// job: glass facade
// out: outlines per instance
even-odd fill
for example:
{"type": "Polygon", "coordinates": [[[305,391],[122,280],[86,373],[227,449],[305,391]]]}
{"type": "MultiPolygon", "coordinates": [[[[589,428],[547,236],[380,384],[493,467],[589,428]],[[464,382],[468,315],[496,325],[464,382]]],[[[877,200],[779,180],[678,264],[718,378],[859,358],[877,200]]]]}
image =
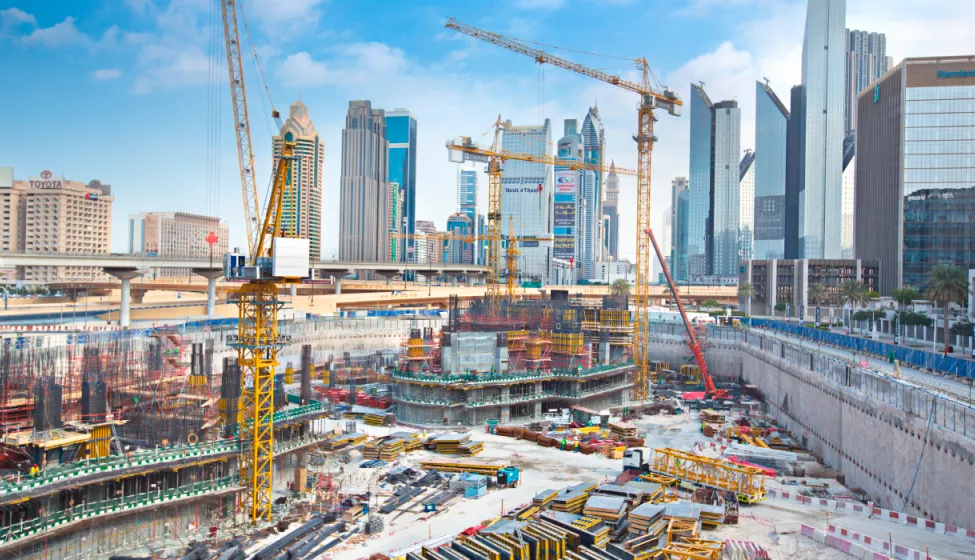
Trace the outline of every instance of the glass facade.
{"type": "Polygon", "coordinates": [[[881,77],[889,68],[889,60],[886,54],[886,39],[885,34],[858,30],[852,30],[846,29],[845,92],[844,130],[849,134],[856,126],[856,106],[858,94],[870,84],[881,77]]]}
{"type": "Polygon", "coordinates": [[[723,101],[714,105],[713,182],[713,197],[711,210],[713,233],[713,249],[710,275],[717,276],[738,276],[739,256],[740,203],[741,199],[740,186],[740,110],[735,101],[723,101]]]}
{"type": "Polygon", "coordinates": [[[477,211],[478,177],[476,170],[462,169],[459,171],[458,184],[458,211],[467,214],[472,220],[476,220],[477,211]]]}
{"type": "Polygon", "coordinates": [[[740,162],[740,193],[739,216],[739,238],[738,242],[739,250],[738,260],[752,260],[754,252],[754,208],[756,167],[755,163],[757,159],[756,153],[748,149],[740,162]]]}
{"type": "Polygon", "coordinates": [[[677,219],[677,224],[674,230],[675,257],[673,258],[674,266],[675,281],[688,281],[688,260],[687,256],[688,236],[688,230],[687,225],[689,209],[689,192],[686,188],[679,193],[675,204],[676,208],[675,215],[677,219]]]}
{"type": "MultiPolygon", "coordinates": [[[[502,181],[502,235],[507,236],[510,216],[516,237],[532,237],[551,234],[552,182],[553,167],[543,164],[525,161],[505,160],[502,181]]],[[[502,134],[502,149],[513,152],[552,156],[552,139],[550,122],[547,118],[543,125],[532,125],[516,126],[509,122],[502,134]]],[[[519,271],[523,278],[544,281],[549,278],[550,257],[551,249],[547,247],[526,247],[522,244],[519,271]]]]}
{"type": "Polygon", "coordinates": [[[417,122],[411,113],[402,109],[397,109],[386,113],[386,123],[387,139],[389,143],[388,156],[388,181],[398,183],[402,189],[403,201],[402,231],[411,234],[415,233],[416,171],[416,144],[417,122]]]}
{"type": "Polygon", "coordinates": [[[688,277],[697,277],[709,275],[708,256],[708,219],[711,208],[712,162],[712,137],[713,125],[712,102],[702,88],[696,84],[692,84],[690,99],[689,201],[687,225],[687,249],[688,277]]]}
{"type": "Polygon", "coordinates": [[[844,136],[845,30],[845,0],[808,1],[803,45],[802,78],[805,101],[805,134],[803,174],[804,178],[799,198],[799,253],[801,258],[839,258],[841,254],[842,206],[842,144],[844,136]]]}
{"type": "Polygon", "coordinates": [[[975,268],[975,85],[965,86],[912,87],[906,89],[905,113],[903,235],[903,262],[902,285],[923,289],[927,286],[931,269],[934,265],[949,263],[965,269],[975,268]]]}
{"type": "Polygon", "coordinates": [[[756,90],[754,200],[753,258],[761,260],[785,259],[785,219],[787,136],[790,113],[766,83],[756,82],[756,90]]]}

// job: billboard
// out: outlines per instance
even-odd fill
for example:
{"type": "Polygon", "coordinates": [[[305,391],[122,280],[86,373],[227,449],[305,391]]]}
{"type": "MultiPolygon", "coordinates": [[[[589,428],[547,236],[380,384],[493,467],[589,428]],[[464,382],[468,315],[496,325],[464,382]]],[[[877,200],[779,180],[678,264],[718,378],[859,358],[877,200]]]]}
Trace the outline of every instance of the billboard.
{"type": "Polygon", "coordinates": [[[578,178],[579,174],[578,171],[572,170],[557,170],[555,173],[555,193],[560,194],[577,194],[578,178]]]}
{"type": "Polygon", "coordinates": [[[567,236],[560,235],[555,236],[553,254],[554,258],[565,260],[567,261],[574,258],[575,240],[574,236],[567,236]]]}
{"type": "Polygon", "coordinates": [[[563,227],[572,228],[575,224],[575,202],[558,202],[554,204],[553,227],[563,227]]]}

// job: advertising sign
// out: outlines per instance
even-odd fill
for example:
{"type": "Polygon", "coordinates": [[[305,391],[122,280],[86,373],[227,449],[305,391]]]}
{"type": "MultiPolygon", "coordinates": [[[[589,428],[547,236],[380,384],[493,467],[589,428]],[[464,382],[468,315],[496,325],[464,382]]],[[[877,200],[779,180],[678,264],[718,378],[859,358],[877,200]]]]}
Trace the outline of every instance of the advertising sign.
{"type": "Polygon", "coordinates": [[[30,188],[43,189],[59,189],[63,188],[63,177],[57,177],[53,176],[52,172],[48,170],[41,171],[40,177],[30,177],[29,182],[30,188]]]}
{"type": "Polygon", "coordinates": [[[817,305],[815,309],[815,321],[817,326],[820,324],[821,320],[821,308],[817,305]]]}
{"type": "Polygon", "coordinates": [[[577,192],[578,172],[573,170],[558,170],[555,175],[555,192],[558,193],[574,194],[577,192]]]}
{"type": "Polygon", "coordinates": [[[558,259],[567,260],[574,258],[574,240],[575,242],[574,236],[560,236],[555,236],[553,253],[553,257],[558,259]]]}
{"type": "Polygon", "coordinates": [[[894,324],[893,328],[894,332],[894,345],[900,345],[900,324],[899,313],[894,313],[894,324]]]}
{"type": "Polygon", "coordinates": [[[552,206],[554,207],[553,224],[554,227],[575,227],[575,204],[570,202],[557,202],[552,206]]]}

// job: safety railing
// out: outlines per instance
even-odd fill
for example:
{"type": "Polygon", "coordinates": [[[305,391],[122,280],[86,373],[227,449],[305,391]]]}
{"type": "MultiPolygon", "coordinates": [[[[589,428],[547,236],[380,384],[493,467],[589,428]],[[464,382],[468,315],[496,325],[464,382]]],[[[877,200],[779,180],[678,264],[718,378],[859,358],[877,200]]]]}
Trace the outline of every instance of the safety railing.
{"type": "Polygon", "coordinates": [[[584,369],[580,368],[562,368],[540,371],[527,371],[496,373],[459,374],[437,375],[414,373],[398,370],[394,371],[393,378],[401,380],[437,384],[474,383],[484,384],[499,383],[503,384],[521,381],[533,381],[542,379],[561,378],[581,379],[617,370],[622,370],[633,367],[632,359],[619,364],[607,364],[584,369]]]}

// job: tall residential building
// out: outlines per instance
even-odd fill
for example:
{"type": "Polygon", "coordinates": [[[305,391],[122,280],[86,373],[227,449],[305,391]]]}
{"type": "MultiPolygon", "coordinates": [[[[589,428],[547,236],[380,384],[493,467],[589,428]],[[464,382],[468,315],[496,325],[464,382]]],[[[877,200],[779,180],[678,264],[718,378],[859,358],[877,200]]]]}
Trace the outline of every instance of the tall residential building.
{"type": "Polygon", "coordinates": [[[672,182],[672,191],[671,244],[670,263],[672,268],[671,273],[675,281],[688,282],[688,220],[689,192],[688,179],[684,177],[677,177],[672,182]]]}
{"type": "Polygon", "coordinates": [[[713,177],[712,169],[713,159],[713,133],[714,127],[713,104],[701,85],[692,84],[690,99],[689,201],[687,226],[688,236],[687,256],[688,268],[688,279],[709,276],[709,217],[711,209],[713,177]]]}
{"type": "Polygon", "coordinates": [[[322,186],[325,148],[309,116],[307,107],[299,100],[290,106],[289,117],[280,129],[279,134],[272,139],[272,149],[275,157],[280,156],[284,139],[295,144],[295,159],[292,164],[291,173],[287,179],[290,194],[283,200],[282,211],[282,227],[296,237],[309,239],[309,256],[313,261],[319,259],[321,250],[322,186]]]}
{"type": "MultiPolygon", "coordinates": [[[[584,241],[583,260],[587,279],[595,278],[595,265],[602,257],[602,248],[604,244],[602,237],[602,222],[604,198],[604,177],[602,171],[582,173],[587,179],[584,185],[584,219],[587,225],[584,241]]],[[[591,164],[602,165],[604,161],[605,143],[605,131],[599,115],[598,107],[594,105],[589,110],[583,121],[581,132],[584,161],[591,164]]]]}
{"type": "MultiPolygon", "coordinates": [[[[417,147],[417,120],[407,109],[397,108],[385,113],[386,133],[388,144],[388,169],[387,180],[398,184],[402,191],[403,207],[402,218],[397,226],[397,232],[415,234],[416,171],[417,147]]],[[[411,242],[407,241],[398,248],[399,254],[404,254],[411,242]]]]}
{"type": "Polygon", "coordinates": [[[615,162],[611,162],[610,170],[606,177],[605,184],[605,191],[606,195],[603,203],[604,227],[604,245],[609,258],[604,260],[619,260],[619,215],[618,211],[619,193],[619,179],[615,171],[615,162]]]}
{"type": "Polygon", "coordinates": [[[754,171],[754,197],[753,214],[754,220],[752,254],[754,259],[765,260],[785,258],[787,141],[790,113],[771,88],[766,82],[758,81],[756,85],[756,95],[754,171]]]}
{"type": "MultiPolygon", "coordinates": [[[[574,262],[577,278],[585,278],[585,244],[587,237],[591,237],[586,209],[586,200],[585,177],[582,170],[558,166],[554,168],[553,222],[554,246],[553,257],[566,262],[574,262]]],[[[557,142],[558,158],[570,161],[579,161],[583,158],[582,147],[582,136],[577,132],[577,119],[565,119],[564,124],[564,136],[557,142]]]]}
{"type": "Polygon", "coordinates": [[[747,149],[739,165],[739,190],[740,194],[739,213],[739,253],[738,260],[752,260],[754,252],[753,245],[755,209],[756,157],[756,152],[747,149]]]}
{"type": "Polygon", "coordinates": [[[894,288],[910,286],[923,291],[928,286],[932,266],[949,263],[967,269],[975,269],[975,252],[972,245],[975,234],[975,131],[972,109],[975,96],[975,55],[906,59],[859,94],[857,107],[854,222],[855,257],[880,262],[880,294],[889,296],[894,288]]]}
{"type": "Polygon", "coordinates": [[[342,137],[342,162],[340,182],[340,225],[339,256],[340,260],[383,262],[389,254],[389,233],[387,227],[389,223],[389,198],[387,161],[388,149],[385,114],[382,109],[373,109],[369,100],[350,102],[342,137]]]}
{"type": "MultiPolygon", "coordinates": [[[[46,170],[27,180],[15,180],[12,170],[0,174],[0,246],[11,252],[44,253],[110,254],[112,195],[111,186],[92,179],[88,184],[67,180],[46,170]]],[[[17,267],[17,280],[51,282],[58,280],[84,280],[105,279],[105,274],[100,267],[56,266],[17,267]]]]}
{"type": "Polygon", "coordinates": [[[476,218],[478,209],[478,172],[474,169],[459,169],[458,174],[458,178],[457,205],[458,211],[466,214],[473,220],[476,218]]]}
{"type": "MultiPolygon", "coordinates": [[[[473,252],[475,245],[463,239],[449,239],[445,249],[447,252],[449,264],[473,264],[474,258],[473,252]]],[[[456,237],[463,238],[473,235],[474,222],[466,213],[458,212],[448,217],[447,224],[447,232],[456,237]]]]}
{"type": "Polygon", "coordinates": [[[425,220],[418,220],[415,222],[416,232],[416,237],[414,246],[412,262],[424,264],[431,264],[437,262],[436,257],[436,241],[434,236],[436,233],[436,228],[434,222],[425,220]]]}
{"type": "MultiPolygon", "coordinates": [[[[169,257],[206,258],[212,256],[220,263],[229,246],[229,228],[219,218],[179,212],[144,212],[130,215],[128,221],[128,253],[133,254],[143,254],[152,256],[169,257]],[[210,232],[214,233],[217,239],[212,247],[207,241],[210,232]]],[[[185,276],[191,273],[190,269],[163,268],[152,271],[155,277],[185,276]]]]}
{"type": "Polygon", "coordinates": [[[806,139],[805,130],[805,102],[804,87],[799,85],[792,88],[790,94],[790,115],[787,125],[786,174],[784,234],[784,250],[786,259],[799,259],[799,234],[800,198],[803,190],[804,178],[805,144],[806,139]]]}
{"type": "MultiPolygon", "coordinates": [[[[520,246],[521,255],[519,271],[522,278],[531,281],[545,281],[551,277],[552,242],[553,171],[551,166],[532,162],[507,160],[502,180],[502,235],[507,235],[510,217],[517,238],[527,237],[542,240],[537,247],[520,246]]],[[[546,119],[544,124],[515,126],[509,121],[502,135],[502,149],[517,152],[552,157],[552,137],[550,120],[546,119]]]]}
{"type": "Polygon", "coordinates": [[[842,186],[842,227],[841,244],[842,250],[841,255],[843,259],[854,259],[854,228],[855,206],[855,181],[856,177],[855,152],[855,134],[849,134],[844,141],[843,175],[842,186]]]}
{"type": "Polygon", "coordinates": [[[805,109],[805,135],[802,189],[799,204],[799,252],[802,259],[833,259],[841,257],[842,173],[842,161],[845,55],[845,0],[808,0],[802,56],[802,80],[805,109]]]}
{"type": "Polygon", "coordinates": [[[408,251],[408,244],[401,238],[395,235],[403,232],[405,221],[405,199],[404,192],[400,185],[394,182],[387,183],[389,200],[387,230],[390,241],[389,246],[389,260],[392,262],[403,262],[408,251]]]}
{"type": "Polygon", "coordinates": [[[891,60],[886,54],[886,38],[884,33],[879,33],[857,30],[845,29],[846,41],[845,64],[844,132],[848,134],[855,129],[857,96],[862,91],[870,84],[881,77],[890,68],[891,60]]]}

